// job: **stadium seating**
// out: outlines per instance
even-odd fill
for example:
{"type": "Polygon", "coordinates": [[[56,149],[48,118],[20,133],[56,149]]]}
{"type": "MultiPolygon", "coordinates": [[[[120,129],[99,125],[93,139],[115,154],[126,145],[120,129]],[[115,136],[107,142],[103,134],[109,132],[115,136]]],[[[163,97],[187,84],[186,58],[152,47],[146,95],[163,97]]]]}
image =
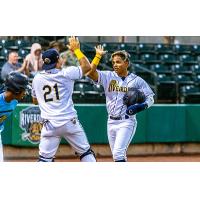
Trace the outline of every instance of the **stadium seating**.
{"type": "Polygon", "coordinates": [[[139,64],[143,63],[143,59],[142,61],[137,53],[131,53],[130,56],[130,62],[135,64],[139,64]]]}
{"type": "MultiPolygon", "coordinates": [[[[181,94],[178,94],[180,88],[186,85],[193,85],[200,84],[200,76],[197,75],[200,74],[200,69],[198,55],[200,55],[200,47],[197,45],[175,45],[153,44],[147,44],[119,43],[104,43],[104,46],[108,53],[107,55],[103,57],[99,66],[99,69],[104,70],[112,70],[112,64],[110,58],[112,52],[118,50],[124,50],[128,51],[131,56],[129,61],[131,61],[129,71],[135,73],[143,78],[153,87],[157,85],[158,102],[168,102],[177,103],[181,94]],[[155,75],[147,71],[149,70],[158,75],[155,82],[155,75]]],[[[94,55],[94,49],[95,43],[85,44],[84,50],[86,50],[86,55],[92,58],[94,55]]],[[[91,93],[89,89],[87,94],[91,93]]]]}
{"type": "Polygon", "coordinates": [[[0,60],[0,70],[2,68],[5,62],[4,60],[0,60]]]}
{"type": "Polygon", "coordinates": [[[140,63],[136,63],[132,64],[129,68],[129,71],[133,73],[137,73],[135,74],[140,73],[145,73],[147,68],[147,70],[150,70],[150,65],[146,65],[141,63],[139,64],[140,63]]]}
{"type": "Polygon", "coordinates": [[[157,44],[155,47],[157,53],[160,54],[164,53],[165,55],[165,53],[168,54],[174,54],[173,46],[171,45],[157,44]]]}
{"type": "Polygon", "coordinates": [[[158,84],[164,83],[165,84],[175,84],[176,83],[175,80],[174,76],[163,74],[159,74],[157,78],[158,84]]]}
{"type": "MultiPolygon", "coordinates": [[[[178,45],[153,44],[141,43],[143,44],[129,43],[115,43],[104,43],[102,44],[108,53],[102,57],[98,69],[103,70],[113,70],[111,60],[111,55],[114,51],[121,50],[126,50],[130,55],[130,62],[129,71],[134,73],[146,80],[155,91],[157,95],[157,102],[172,103],[181,102],[179,103],[190,102],[200,102],[199,90],[200,84],[200,45],[178,45]]],[[[105,103],[105,95],[102,87],[98,85],[95,85],[87,79],[81,79],[83,80],[76,81],[74,87],[73,98],[76,103],[105,103]]],[[[13,50],[18,51],[19,57],[19,61],[22,62],[25,57],[30,51],[32,43],[26,40],[0,40],[0,69],[5,62],[6,62],[9,51],[13,50]]],[[[95,55],[95,51],[94,47],[99,43],[92,43],[81,43],[81,49],[91,62],[94,57],[95,55]]]]}
{"type": "Polygon", "coordinates": [[[74,86],[73,99],[75,102],[84,103],[102,103],[102,100],[105,100],[105,97],[103,89],[100,85],[93,85],[89,80],[85,79],[81,79],[81,80],[76,81],[74,86]]]}
{"type": "Polygon", "coordinates": [[[192,74],[193,73],[192,66],[193,65],[183,64],[185,65],[176,64],[175,66],[174,64],[174,69],[175,73],[180,74],[192,74]]]}
{"type": "Polygon", "coordinates": [[[157,59],[156,55],[153,53],[143,53],[145,54],[141,54],[140,57],[141,60],[146,63],[158,63],[159,61],[157,59]]]}
{"type": "Polygon", "coordinates": [[[179,74],[176,76],[176,82],[179,84],[183,85],[184,84],[188,84],[186,85],[190,84],[194,84],[194,81],[193,81],[191,76],[187,75],[179,74]]]}
{"type": "Polygon", "coordinates": [[[200,45],[192,45],[191,48],[191,53],[195,55],[200,55],[200,45]]]}
{"type": "Polygon", "coordinates": [[[4,60],[4,62],[7,58],[9,51],[8,49],[4,48],[0,51],[0,60],[4,60]]]}
{"type": "Polygon", "coordinates": [[[176,55],[170,54],[164,53],[166,54],[159,54],[159,59],[164,63],[170,63],[174,64],[179,63],[179,62],[176,57],[176,55]]]}
{"type": "Polygon", "coordinates": [[[180,98],[180,103],[199,103],[200,95],[200,88],[199,86],[191,85],[186,85],[182,87],[181,86],[180,92],[181,100],[180,98]]]}
{"type": "Polygon", "coordinates": [[[196,65],[192,65],[192,69],[194,73],[199,74],[200,74],[200,67],[197,63],[196,65]]]}
{"type": "Polygon", "coordinates": [[[15,40],[0,40],[0,44],[2,47],[3,48],[11,50],[17,50],[18,49],[16,45],[15,44],[15,40]]]}
{"type": "Polygon", "coordinates": [[[114,52],[115,51],[120,50],[120,44],[118,43],[104,43],[103,46],[105,49],[106,50],[110,52],[114,52]]]}
{"type": "Polygon", "coordinates": [[[32,45],[30,41],[26,40],[17,40],[16,39],[15,44],[18,48],[19,49],[30,50],[31,49],[31,45],[32,45]]]}
{"type": "Polygon", "coordinates": [[[191,50],[190,46],[186,45],[175,45],[174,48],[174,52],[178,54],[191,54],[191,50]]]}
{"type": "Polygon", "coordinates": [[[139,44],[138,47],[138,52],[141,53],[154,53],[155,52],[155,48],[154,44],[139,44]]]}
{"type": "Polygon", "coordinates": [[[98,92],[97,96],[98,98],[97,97],[95,102],[98,103],[105,103],[105,94],[104,90],[102,86],[98,84],[95,84],[93,85],[94,91],[98,92]]]}
{"type": "Polygon", "coordinates": [[[160,73],[161,74],[169,74],[173,73],[173,65],[168,64],[170,65],[164,64],[166,65],[160,64],[155,64],[150,66],[151,70],[152,70],[158,74],[160,73]]]}
{"type": "Polygon", "coordinates": [[[19,59],[24,59],[26,56],[27,55],[29,54],[29,51],[24,49],[19,49],[18,53],[19,59]]]}
{"type": "Polygon", "coordinates": [[[200,74],[197,74],[197,75],[193,77],[193,81],[194,80],[196,84],[200,84],[200,74]]]}
{"type": "Polygon", "coordinates": [[[137,46],[132,44],[127,43],[124,43],[120,44],[119,48],[120,46],[120,50],[125,50],[129,52],[131,54],[132,53],[136,53],[137,51],[137,46]]]}
{"type": "Polygon", "coordinates": [[[156,84],[157,79],[156,78],[156,73],[152,72],[154,73],[151,72],[150,65],[148,65],[136,63],[137,64],[134,64],[129,67],[129,71],[133,73],[134,73],[142,78],[148,82],[153,89],[156,84]],[[149,73],[150,72],[152,73],[149,73]]]}
{"type": "Polygon", "coordinates": [[[179,58],[180,62],[194,64],[198,63],[197,62],[194,56],[192,55],[186,54],[182,54],[184,55],[180,55],[179,58]]]}
{"type": "Polygon", "coordinates": [[[169,103],[176,103],[177,99],[177,90],[178,90],[177,86],[176,81],[173,75],[159,74],[157,78],[157,98],[159,102],[164,103],[162,102],[169,103]]]}

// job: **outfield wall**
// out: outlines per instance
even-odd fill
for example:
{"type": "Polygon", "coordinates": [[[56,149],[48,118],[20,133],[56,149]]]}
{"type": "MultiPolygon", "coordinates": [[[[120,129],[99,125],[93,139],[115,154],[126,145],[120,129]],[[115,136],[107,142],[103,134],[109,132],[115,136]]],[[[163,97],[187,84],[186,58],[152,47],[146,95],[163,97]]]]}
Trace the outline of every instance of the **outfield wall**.
{"type": "MultiPolygon", "coordinates": [[[[200,142],[200,122],[199,118],[200,110],[200,105],[179,105],[159,104],[153,106],[149,109],[140,113],[137,115],[138,125],[135,135],[131,143],[163,143],[196,142],[200,142]]],[[[6,122],[4,131],[2,134],[3,143],[5,144],[19,146],[38,146],[39,140],[39,135],[35,129],[32,133],[31,130],[31,125],[38,120],[40,113],[38,106],[34,106],[31,104],[19,104],[12,115],[6,122]]],[[[90,144],[108,144],[107,135],[107,114],[105,104],[77,104],[75,107],[78,113],[79,119],[83,126],[87,134],[90,144]]],[[[63,140],[62,143],[66,143],[63,140]]]]}

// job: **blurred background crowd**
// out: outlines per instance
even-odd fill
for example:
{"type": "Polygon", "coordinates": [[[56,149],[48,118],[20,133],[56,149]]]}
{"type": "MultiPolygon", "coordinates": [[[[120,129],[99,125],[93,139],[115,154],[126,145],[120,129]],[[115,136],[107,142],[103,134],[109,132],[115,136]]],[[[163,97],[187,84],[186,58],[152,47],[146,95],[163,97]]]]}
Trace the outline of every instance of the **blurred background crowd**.
{"type": "MultiPolygon", "coordinates": [[[[156,94],[155,99],[156,103],[200,103],[200,89],[200,36],[113,36],[79,36],[82,50],[89,60],[92,60],[95,54],[94,46],[101,43],[108,52],[102,59],[98,69],[103,70],[112,70],[112,64],[110,60],[110,57],[113,52],[119,50],[126,50],[131,56],[130,61],[129,71],[135,73],[145,79],[150,85],[156,94]]],[[[2,85],[5,80],[7,75],[12,71],[18,71],[29,76],[31,82],[36,73],[42,70],[42,51],[43,51],[49,48],[56,48],[63,59],[63,67],[74,66],[78,66],[79,65],[78,61],[71,51],[67,49],[66,45],[68,42],[68,36],[9,36],[7,37],[0,37],[0,71],[1,75],[0,82],[2,85]]],[[[101,86],[97,85],[93,85],[88,77],[82,77],[84,78],[75,82],[73,97],[75,103],[105,103],[105,99],[104,92],[101,86]]],[[[31,103],[31,97],[27,96],[22,102],[31,103]]]]}

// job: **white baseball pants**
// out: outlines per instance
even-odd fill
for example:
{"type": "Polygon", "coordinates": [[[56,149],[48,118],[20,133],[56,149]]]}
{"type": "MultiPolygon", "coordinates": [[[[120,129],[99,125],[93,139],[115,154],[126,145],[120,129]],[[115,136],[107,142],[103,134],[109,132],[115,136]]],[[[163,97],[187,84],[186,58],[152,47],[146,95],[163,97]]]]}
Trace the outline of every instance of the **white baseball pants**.
{"type": "MultiPolygon", "coordinates": [[[[68,120],[66,124],[60,127],[56,128],[52,127],[51,123],[49,122],[45,123],[42,129],[41,133],[41,137],[39,147],[39,154],[44,157],[47,158],[53,158],[55,155],[59,145],[62,137],[64,137],[72,147],[74,150],[79,156],[83,154],[89,150],[90,148],[86,135],[82,127],[77,118],[73,118],[72,120],[68,120]]],[[[96,161],[95,157],[91,154],[89,154],[80,161],[87,162],[96,162],[96,161]]]]}
{"type": "Polygon", "coordinates": [[[135,118],[128,118],[130,119],[126,119],[118,120],[108,119],[107,127],[108,133],[107,132],[108,136],[109,143],[113,157],[113,160],[116,161],[120,161],[124,160],[127,161],[127,158],[126,153],[129,145],[135,133],[137,125],[137,122],[135,118]]]}

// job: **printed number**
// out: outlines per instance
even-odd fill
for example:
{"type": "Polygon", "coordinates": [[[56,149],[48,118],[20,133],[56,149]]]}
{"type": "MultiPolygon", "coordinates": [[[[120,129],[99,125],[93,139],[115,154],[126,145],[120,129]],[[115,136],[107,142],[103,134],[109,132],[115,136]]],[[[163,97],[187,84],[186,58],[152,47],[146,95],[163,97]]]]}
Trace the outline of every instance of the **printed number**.
{"type": "Polygon", "coordinates": [[[54,87],[56,95],[56,99],[59,100],[58,87],[56,83],[53,87],[54,87]]]}
{"type": "MultiPolygon", "coordinates": [[[[52,91],[52,90],[51,86],[47,85],[46,84],[43,88],[44,92],[45,90],[44,97],[45,102],[48,102],[53,101],[53,98],[48,98],[47,95],[49,95],[52,91]]],[[[57,101],[58,100],[61,98],[59,98],[58,87],[56,83],[53,87],[55,91],[57,101]]]]}

